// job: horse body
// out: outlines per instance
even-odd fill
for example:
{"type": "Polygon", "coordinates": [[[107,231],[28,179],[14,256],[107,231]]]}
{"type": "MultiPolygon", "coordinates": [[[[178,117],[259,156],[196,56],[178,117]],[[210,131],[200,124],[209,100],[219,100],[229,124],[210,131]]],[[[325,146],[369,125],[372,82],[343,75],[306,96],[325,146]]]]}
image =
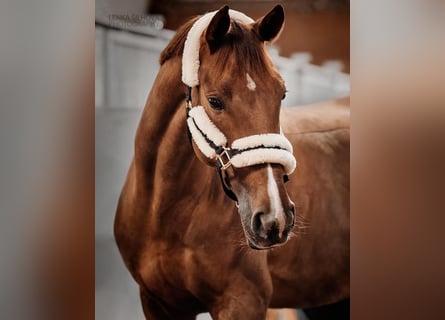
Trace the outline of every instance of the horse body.
{"type": "MultiPolygon", "coordinates": [[[[187,135],[184,107],[184,94],[181,81],[181,58],[173,55],[162,64],[144,109],[135,140],[135,153],[119,201],[115,222],[115,237],[124,262],[139,286],[143,309],[147,319],[194,319],[197,313],[209,311],[214,319],[264,319],[268,307],[309,307],[337,301],[349,296],[349,115],[347,108],[338,103],[298,110],[283,110],[281,123],[286,135],[293,145],[299,166],[286,187],[296,206],[296,234],[283,246],[268,250],[254,251],[247,246],[243,229],[236,205],[222,192],[221,183],[215,169],[204,164],[196,155],[187,135]]],[[[264,170],[262,165],[256,170],[264,170]]]]}

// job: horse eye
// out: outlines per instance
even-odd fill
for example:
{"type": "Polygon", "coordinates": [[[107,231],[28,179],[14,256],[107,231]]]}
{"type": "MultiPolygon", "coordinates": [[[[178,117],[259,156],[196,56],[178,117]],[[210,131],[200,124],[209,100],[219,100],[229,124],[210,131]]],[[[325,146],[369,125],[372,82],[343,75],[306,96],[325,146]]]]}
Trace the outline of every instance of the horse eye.
{"type": "Polygon", "coordinates": [[[210,97],[209,99],[208,97],[208,101],[211,107],[216,110],[223,110],[224,108],[224,106],[220,99],[214,97],[210,97]]]}
{"type": "Polygon", "coordinates": [[[288,175],[284,175],[283,178],[284,183],[286,183],[290,180],[289,179],[288,175]]]}

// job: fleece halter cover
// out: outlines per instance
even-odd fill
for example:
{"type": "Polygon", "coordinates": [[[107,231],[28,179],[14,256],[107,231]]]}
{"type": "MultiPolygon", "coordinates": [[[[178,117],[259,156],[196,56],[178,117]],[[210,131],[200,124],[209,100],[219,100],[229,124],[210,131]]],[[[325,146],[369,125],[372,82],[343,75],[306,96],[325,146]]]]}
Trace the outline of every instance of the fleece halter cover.
{"type": "MultiPolygon", "coordinates": [[[[201,152],[208,158],[215,161],[219,169],[224,170],[231,166],[237,168],[267,163],[274,163],[282,165],[286,174],[290,174],[295,170],[296,164],[291,143],[287,139],[284,135],[280,134],[272,133],[253,135],[234,140],[229,148],[227,139],[211,120],[207,114],[203,106],[198,106],[192,107],[190,96],[187,99],[187,124],[192,138],[195,143],[201,152]]],[[[217,11],[213,11],[204,15],[196,21],[189,31],[185,42],[182,61],[182,81],[190,88],[199,85],[198,75],[200,62],[199,58],[200,40],[201,35],[217,11]]],[[[242,13],[234,10],[229,10],[230,17],[245,23],[250,23],[254,22],[253,20],[242,13]]]]}

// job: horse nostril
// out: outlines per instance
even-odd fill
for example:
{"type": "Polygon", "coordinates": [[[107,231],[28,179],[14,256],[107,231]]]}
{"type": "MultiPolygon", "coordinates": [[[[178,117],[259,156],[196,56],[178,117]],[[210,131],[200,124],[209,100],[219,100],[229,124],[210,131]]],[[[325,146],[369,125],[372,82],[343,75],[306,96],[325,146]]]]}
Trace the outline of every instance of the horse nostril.
{"type": "Polygon", "coordinates": [[[265,239],[269,238],[273,238],[278,232],[278,221],[274,216],[270,214],[266,214],[263,212],[258,212],[253,215],[252,222],[252,228],[255,233],[261,237],[265,239]]]}
{"type": "Polygon", "coordinates": [[[252,228],[255,233],[260,233],[262,228],[262,224],[261,217],[262,216],[265,214],[262,212],[258,212],[254,214],[252,220],[252,228]]]}
{"type": "Polygon", "coordinates": [[[265,216],[264,214],[261,218],[262,223],[265,230],[268,233],[273,230],[278,228],[278,222],[276,218],[270,215],[265,216]]]}
{"type": "Polygon", "coordinates": [[[284,230],[282,234],[282,239],[287,239],[288,235],[288,231],[286,230],[284,230]]]}
{"type": "Polygon", "coordinates": [[[290,218],[289,225],[291,228],[294,226],[295,220],[295,206],[293,205],[291,205],[290,210],[290,216],[289,214],[290,218]]]}
{"type": "Polygon", "coordinates": [[[293,217],[295,214],[295,205],[292,204],[290,207],[290,211],[293,217]]]}

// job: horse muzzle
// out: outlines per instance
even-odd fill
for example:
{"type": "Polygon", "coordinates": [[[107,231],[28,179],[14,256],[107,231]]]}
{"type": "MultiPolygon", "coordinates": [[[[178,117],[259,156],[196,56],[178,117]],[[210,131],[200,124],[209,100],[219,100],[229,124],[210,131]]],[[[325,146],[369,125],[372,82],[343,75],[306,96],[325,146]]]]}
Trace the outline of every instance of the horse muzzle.
{"type": "Polygon", "coordinates": [[[281,211],[251,210],[250,206],[240,204],[239,213],[240,214],[244,231],[247,242],[250,248],[258,250],[265,250],[285,244],[288,240],[294,226],[295,220],[295,208],[293,203],[289,200],[288,204],[284,207],[287,209],[281,211]]]}
{"type": "Polygon", "coordinates": [[[251,248],[259,250],[272,248],[286,243],[289,238],[289,235],[294,226],[294,210],[292,205],[292,209],[286,214],[282,213],[284,215],[281,219],[272,213],[257,212],[252,215],[251,224],[250,228],[252,232],[247,236],[248,244],[251,248]]]}

